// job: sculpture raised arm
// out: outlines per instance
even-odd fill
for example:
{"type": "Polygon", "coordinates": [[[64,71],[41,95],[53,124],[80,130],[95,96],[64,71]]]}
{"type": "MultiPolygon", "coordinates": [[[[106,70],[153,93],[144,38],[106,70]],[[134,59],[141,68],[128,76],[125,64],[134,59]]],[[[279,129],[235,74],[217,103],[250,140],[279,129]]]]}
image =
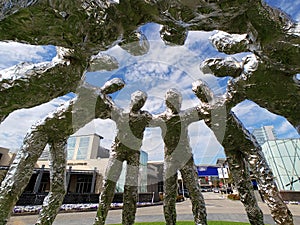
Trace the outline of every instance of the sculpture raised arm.
{"type": "Polygon", "coordinates": [[[73,56],[72,52],[67,49],[57,48],[57,55],[51,62],[33,63],[22,63],[12,67],[0,71],[0,100],[1,104],[0,109],[0,123],[13,111],[22,108],[29,108],[48,102],[57,97],[62,96],[70,92],[75,92],[76,88],[80,85],[82,75],[86,66],[82,61],[73,56]]]}

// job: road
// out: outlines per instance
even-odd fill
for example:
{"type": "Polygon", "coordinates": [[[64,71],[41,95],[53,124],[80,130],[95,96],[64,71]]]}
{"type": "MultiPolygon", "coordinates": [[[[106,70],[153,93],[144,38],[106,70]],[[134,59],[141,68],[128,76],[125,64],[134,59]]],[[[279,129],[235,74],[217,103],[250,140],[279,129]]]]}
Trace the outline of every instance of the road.
{"type": "MultiPolygon", "coordinates": [[[[204,193],[208,218],[208,220],[215,220],[244,222],[248,222],[245,210],[241,202],[229,200],[216,193],[204,193]]],[[[78,225],[93,224],[96,212],[90,212],[62,213],[60,213],[53,224],[56,225],[78,225]]],[[[162,205],[138,208],[136,218],[136,222],[159,221],[164,221],[162,205]]],[[[177,203],[176,207],[178,220],[193,220],[190,200],[188,198],[186,201],[177,203]]],[[[8,225],[31,225],[35,223],[37,215],[31,215],[27,216],[12,216],[8,225]]],[[[119,210],[110,210],[107,220],[107,224],[121,223],[121,216],[122,210],[118,209],[119,210]]],[[[266,224],[275,224],[271,218],[269,209],[265,203],[260,202],[259,205],[264,213],[266,224]]],[[[294,224],[300,224],[300,205],[288,205],[294,216],[294,224]]]]}

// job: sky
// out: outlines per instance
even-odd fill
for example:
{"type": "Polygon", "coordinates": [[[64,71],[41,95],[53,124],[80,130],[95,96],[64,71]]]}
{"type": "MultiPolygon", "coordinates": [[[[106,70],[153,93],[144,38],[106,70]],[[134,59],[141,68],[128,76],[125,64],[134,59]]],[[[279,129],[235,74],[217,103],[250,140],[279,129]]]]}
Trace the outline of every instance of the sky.
{"type": "MultiPolygon", "coordinates": [[[[142,56],[133,56],[118,46],[101,53],[115,58],[119,64],[119,68],[112,71],[103,71],[86,73],[86,81],[94,85],[102,86],[106,80],[116,77],[122,77],[126,83],[126,87],[112,97],[118,107],[128,110],[130,99],[130,94],[139,89],[148,93],[148,99],[143,109],[155,114],[165,111],[164,100],[164,95],[169,88],[176,88],[183,94],[182,110],[195,106],[200,102],[194,95],[191,89],[192,82],[198,79],[205,80],[218,96],[225,92],[227,78],[217,78],[211,75],[203,75],[198,67],[202,61],[209,57],[222,57],[227,55],[218,52],[213,48],[208,39],[215,32],[206,32],[196,31],[190,32],[184,46],[166,46],[160,38],[159,33],[160,26],[156,24],[148,24],[140,28],[149,41],[150,48],[148,53],[142,56]]],[[[0,126],[0,146],[8,148],[12,151],[17,151],[20,147],[28,128],[75,95],[67,95],[54,99],[48,103],[29,109],[23,109],[13,112],[0,126]]],[[[269,112],[248,99],[239,104],[233,109],[243,123],[250,131],[263,125],[273,125],[279,138],[294,138],[299,136],[293,127],[284,118],[269,112]]],[[[201,121],[189,125],[190,144],[193,151],[196,164],[214,164],[218,158],[224,158],[225,156],[222,146],[217,141],[212,131],[201,121]]],[[[0,75],[2,69],[7,68],[21,62],[36,62],[49,61],[56,55],[54,46],[32,46],[12,42],[8,43],[0,42],[0,75]]],[[[114,122],[107,120],[96,119],[77,132],[77,134],[97,132],[105,138],[100,142],[103,147],[110,149],[116,133],[116,128],[114,122]]],[[[163,160],[163,145],[160,128],[148,128],[145,133],[142,147],[149,155],[149,160],[154,161],[163,160]]],[[[300,13],[283,1],[273,1],[273,4],[286,10],[296,19],[300,18],[300,13]]]]}

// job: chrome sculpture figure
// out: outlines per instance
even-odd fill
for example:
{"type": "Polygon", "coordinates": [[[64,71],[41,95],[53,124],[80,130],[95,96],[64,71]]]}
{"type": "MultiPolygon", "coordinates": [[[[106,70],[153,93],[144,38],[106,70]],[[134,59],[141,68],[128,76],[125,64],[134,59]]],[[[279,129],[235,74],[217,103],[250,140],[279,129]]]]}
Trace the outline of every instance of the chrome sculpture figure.
{"type": "Polygon", "coordinates": [[[140,160],[140,151],[142,144],[144,132],[152,120],[152,116],[149,112],[141,110],[145,103],[147,98],[147,94],[141,91],[135,91],[131,96],[130,112],[123,112],[125,111],[114,104],[112,109],[110,118],[115,121],[117,128],[117,134],[112,149],[112,153],[107,170],[102,192],[100,193],[99,204],[95,220],[94,225],[104,225],[105,223],[106,217],[114,196],[116,185],[122,171],[123,161],[127,163],[124,189],[123,196],[123,201],[122,224],[126,225],[130,225],[134,224],[138,194],[138,179],[140,160]]]}
{"type": "Polygon", "coordinates": [[[176,225],[176,211],[175,207],[178,185],[177,187],[178,171],[182,174],[182,178],[188,189],[191,201],[195,224],[207,224],[205,204],[198,179],[198,175],[189,141],[188,132],[188,126],[192,123],[200,120],[207,115],[207,109],[201,105],[198,107],[191,108],[181,111],[182,98],[182,94],[175,89],[169,89],[165,96],[165,103],[167,108],[165,112],[159,115],[154,118],[156,124],[161,126],[164,145],[164,210],[165,220],[168,225],[176,225]]]}
{"type": "Polygon", "coordinates": [[[43,206],[36,224],[52,224],[59,210],[66,191],[66,142],[69,136],[95,118],[105,118],[110,115],[109,110],[114,107],[109,98],[102,96],[104,95],[115,92],[123,88],[124,84],[122,80],[116,78],[106,82],[102,88],[93,88],[88,85],[82,85],[79,96],[64,105],[38,123],[33,126],[26,136],[22,146],[12,164],[5,178],[1,184],[0,191],[0,224],[6,224],[8,218],[13,208],[29,181],[36,162],[47,144],[50,144],[51,162],[51,185],[49,195],[45,198],[43,206]],[[73,120],[75,114],[77,119],[75,124],[73,120]],[[97,107],[95,111],[95,104],[97,107]]]}
{"type": "MultiPolygon", "coordinates": [[[[263,215],[256,202],[252,201],[254,195],[252,185],[250,185],[248,166],[250,167],[257,181],[264,196],[265,201],[268,205],[274,219],[277,224],[293,224],[292,214],[280,196],[274,178],[272,171],[267,163],[261,148],[258,144],[254,137],[244,126],[234,113],[230,109],[235,105],[248,97],[240,93],[243,93],[245,82],[251,83],[251,78],[261,75],[259,71],[263,65],[258,61],[254,63],[252,57],[245,57],[243,61],[238,63],[234,60],[226,58],[220,58],[208,59],[202,63],[201,67],[203,72],[208,71],[218,76],[230,75],[235,78],[229,81],[227,96],[225,102],[230,116],[227,121],[225,137],[222,143],[232,172],[235,183],[237,185],[242,201],[245,206],[248,217],[251,224],[263,224],[263,215]],[[229,133],[234,134],[229,139],[229,133]]],[[[223,47],[225,52],[239,53],[244,47],[244,51],[251,48],[247,35],[238,42],[234,42],[233,35],[223,33],[220,36],[226,35],[228,45],[223,45],[224,38],[212,37],[212,42],[216,48],[223,47]],[[237,46],[244,46],[238,50],[237,46]]],[[[265,96],[261,96],[263,99],[265,96]]]]}

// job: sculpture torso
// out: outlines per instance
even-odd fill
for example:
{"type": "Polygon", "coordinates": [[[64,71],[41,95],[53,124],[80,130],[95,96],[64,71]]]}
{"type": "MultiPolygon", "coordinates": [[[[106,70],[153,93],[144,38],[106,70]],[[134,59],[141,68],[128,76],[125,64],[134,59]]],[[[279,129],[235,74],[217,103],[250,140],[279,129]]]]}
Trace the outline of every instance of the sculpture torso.
{"type": "Polygon", "coordinates": [[[113,111],[112,118],[116,123],[117,127],[117,135],[115,139],[114,148],[115,151],[140,151],[142,144],[144,131],[149,124],[151,120],[151,116],[148,112],[144,111],[140,111],[136,113],[130,112],[126,113],[122,110],[113,111]]]}
{"type": "Polygon", "coordinates": [[[159,116],[159,119],[162,120],[162,125],[160,126],[162,130],[163,139],[165,144],[165,155],[168,155],[172,153],[176,150],[178,150],[182,153],[190,153],[191,149],[189,144],[188,127],[191,123],[197,121],[197,117],[196,119],[189,110],[185,110],[187,111],[182,111],[176,114],[171,113],[167,112],[159,116]]]}

